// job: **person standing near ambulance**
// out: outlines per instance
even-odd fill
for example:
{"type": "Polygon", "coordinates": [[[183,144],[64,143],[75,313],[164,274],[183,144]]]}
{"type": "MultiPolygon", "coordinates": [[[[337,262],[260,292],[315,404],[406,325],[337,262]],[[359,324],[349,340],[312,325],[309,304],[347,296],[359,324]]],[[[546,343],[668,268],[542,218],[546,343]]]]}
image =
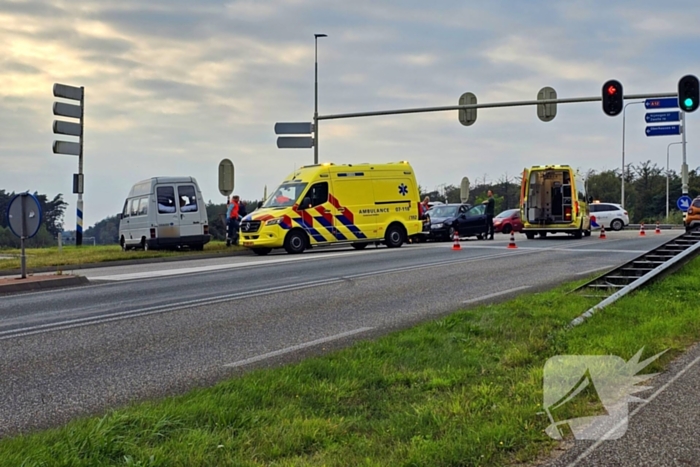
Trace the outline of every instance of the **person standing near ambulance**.
{"type": "Polygon", "coordinates": [[[230,240],[226,242],[228,246],[231,243],[238,246],[239,240],[239,236],[240,220],[247,214],[246,209],[244,204],[240,202],[240,199],[238,195],[234,195],[232,198],[227,211],[228,227],[230,240]]]}

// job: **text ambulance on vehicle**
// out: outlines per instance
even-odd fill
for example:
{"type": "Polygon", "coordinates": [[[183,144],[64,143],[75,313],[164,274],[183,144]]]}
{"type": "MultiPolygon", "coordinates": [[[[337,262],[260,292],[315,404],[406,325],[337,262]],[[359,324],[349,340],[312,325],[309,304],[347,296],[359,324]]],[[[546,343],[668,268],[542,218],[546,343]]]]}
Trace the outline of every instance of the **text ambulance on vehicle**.
{"type": "Polygon", "coordinates": [[[567,233],[577,238],[591,235],[591,225],[588,204],[593,201],[587,194],[585,182],[578,172],[567,165],[550,165],[546,166],[534,166],[523,171],[521,190],[521,218],[523,226],[523,231],[528,239],[533,239],[538,234],[543,238],[549,233],[567,233]]]}
{"type": "Polygon", "coordinates": [[[262,207],[244,218],[240,224],[241,245],[260,255],[268,254],[272,249],[283,248],[289,253],[300,253],[313,246],[347,243],[358,249],[364,249],[369,243],[381,242],[392,248],[400,247],[411,236],[421,232],[422,223],[419,217],[419,193],[414,171],[407,162],[381,164],[337,165],[328,163],[302,167],[289,175],[265,202],[262,207]]]}

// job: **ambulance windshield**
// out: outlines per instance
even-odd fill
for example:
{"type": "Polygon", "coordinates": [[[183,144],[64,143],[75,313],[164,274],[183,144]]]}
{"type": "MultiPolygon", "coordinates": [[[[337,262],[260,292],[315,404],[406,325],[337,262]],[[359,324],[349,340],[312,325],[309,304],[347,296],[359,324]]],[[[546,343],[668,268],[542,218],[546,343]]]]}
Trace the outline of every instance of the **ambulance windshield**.
{"type": "Polygon", "coordinates": [[[287,182],[280,185],[274,193],[268,198],[262,208],[273,208],[290,207],[294,205],[307,186],[307,183],[297,182],[287,182]]]}

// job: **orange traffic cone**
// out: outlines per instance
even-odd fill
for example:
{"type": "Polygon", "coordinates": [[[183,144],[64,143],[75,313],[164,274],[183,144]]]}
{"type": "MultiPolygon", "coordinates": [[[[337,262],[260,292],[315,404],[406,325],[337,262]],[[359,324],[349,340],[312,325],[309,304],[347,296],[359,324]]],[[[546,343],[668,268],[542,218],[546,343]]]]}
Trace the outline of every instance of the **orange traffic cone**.
{"type": "Polygon", "coordinates": [[[511,231],[509,244],[507,248],[510,249],[516,249],[517,247],[515,243],[515,240],[513,231],[511,231]]]}
{"type": "Polygon", "coordinates": [[[604,227],[605,226],[601,224],[600,239],[606,239],[606,235],[604,227]]]}
{"type": "Polygon", "coordinates": [[[639,237],[640,236],[645,236],[644,224],[643,221],[640,225],[639,237]]]}
{"type": "Polygon", "coordinates": [[[453,242],[452,250],[461,250],[461,247],[459,239],[459,235],[457,231],[455,231],[453,237],[453,242]]]}
{"type": "Polygon", "coordinates": [[[661,234],[660,226],[659,225],[658,220],[656,224],[655,234],[661,234]]]}

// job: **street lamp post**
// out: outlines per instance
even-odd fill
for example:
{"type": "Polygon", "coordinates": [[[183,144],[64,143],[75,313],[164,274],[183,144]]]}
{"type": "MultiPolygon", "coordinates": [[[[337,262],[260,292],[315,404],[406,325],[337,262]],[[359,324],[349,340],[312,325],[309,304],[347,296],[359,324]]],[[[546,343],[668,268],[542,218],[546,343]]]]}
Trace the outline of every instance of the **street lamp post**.
{"type": "Polygon", "coordinates": [[[670,172],[669,165],[669,150],[672,145],[683,144],[683,141],[679,142],[676,142],[668,144],[667,149],[667,155],[666,178],[666,218],[668,223],[669,213],[669,202],[670,204],[669,195],[669,170],[670,172]]]}
{"type": "Polygon", "coordinates": [[[640,104],[646,101],[638,101],[636,102],[630,102],[626,104],[623,108],[623,124],[622,147],[622,162],[621,185],[621,205],[624,209],[625,197],[625,138],[626,110],[627,106],[634,104],[640,104]]]}
{"type": "Polygon", "coordinates": [[[319,37],[327,37],[327,34],[314,34],[315,42],[315,92],[314,119],[314,164],[318,164],[318,70],[317,47],[317,41],[319,37]]]}

